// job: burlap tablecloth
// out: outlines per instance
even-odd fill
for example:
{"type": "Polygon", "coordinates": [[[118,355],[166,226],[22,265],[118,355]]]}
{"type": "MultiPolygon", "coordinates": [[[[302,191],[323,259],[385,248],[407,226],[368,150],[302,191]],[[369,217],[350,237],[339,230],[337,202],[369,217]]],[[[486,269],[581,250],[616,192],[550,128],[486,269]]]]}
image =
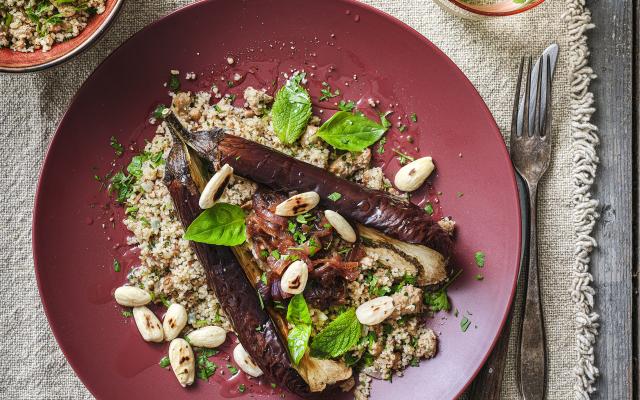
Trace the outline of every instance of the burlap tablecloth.
{"type": "MultiPolygon", "coordinates": [[[[540,190],[539,229],[540,263],[549,352],[549,399],[588,398],[597,369],[593,366],[592,347],[597,329],[597,316],[591,312],[593,297],[588,270],[588,255],[594,243],[589,235],[595,219],[595,201],[590,199],[589,190],[595,172],[597,135],[588,120],[593,111],[588,86],[592,74],[587,63],[588,50],[583,34],[589,27],[589,15],[578,0],[550,0],[531,11],[514,17],[468,22],[445,12],[432,2],[424,0],[368,0],[367,2],[395,16],[418,30],[443,50],[467,74],[489,106],[503,132],[508,133],[517,64],[521,55],[536,55],[552,42],[557,42],[561,50],[554,85],[554,142],[552,163],[540,190]]],[[[0,242],[2,261],[0,271],[0,399],[83,399],[91,396],[69,366],[53,338],[45,317],[36,286],[31,249],[31,214],[39,167],[56,125],[73,95],[92,70],[117,46],[144,26],[190,1],[186,0],[129,0],[113,27],[94,48],[65,65],[40,73],[0,76],[0,242]]],[[[517,398],[514,375],[514,355],[511,350],[503,392],[505,399],[517,398]]]]}

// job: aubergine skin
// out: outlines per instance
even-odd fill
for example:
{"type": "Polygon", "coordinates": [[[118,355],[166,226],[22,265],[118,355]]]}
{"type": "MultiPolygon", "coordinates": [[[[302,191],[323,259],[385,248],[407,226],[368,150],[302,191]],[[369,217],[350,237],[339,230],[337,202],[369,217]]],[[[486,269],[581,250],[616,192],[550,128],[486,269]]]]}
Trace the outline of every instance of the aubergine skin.
{"type": "MultiPolygon", "coordinates": [[[[310,397],[309,386],[291,364],[288,354],[288,348],[279,335],[275,325],[261,305],[257,294],[229,247],[209,245],[195,242],[190,243],[205,270],[209,286],[214,292],[221,306],[230,320],[242,345],[270,381],[285,387],[291,392],[304,397],[310,397]],[[260,331],[255,330],[260,327],[260,331]]],[[[178,216],[185,229],[202,211],[198,205],[199,191],[191,177],[184,147],[178,139],[174,137],[174,143],[166,162],[164,182],[170,193],[178,216]]]]}
{"type": "Polygon", "coordinates": [[[320,194],[322,208],[333,210],[354,221],[380,231],[389,236],[404,242],[424,245],[441,253],[448,260],[453,250],[453,240],[429,214],[415,204],[398,200],[386,192],[366,188],[358,184],[339,177],[323,169],[299,160],[255,142],[229,134],[218,128],[209,131],[189,132],[172,112],[165,120],[172,132],[180,136],[203,158],[213,163],[216,168],[228,163],[234,170],[233,173],[278,191],[296,191],[300,192],[313,191],[320,194]],[[335,192],[341,195],[340,199],[333,201],[328,196],[335,192]]]}

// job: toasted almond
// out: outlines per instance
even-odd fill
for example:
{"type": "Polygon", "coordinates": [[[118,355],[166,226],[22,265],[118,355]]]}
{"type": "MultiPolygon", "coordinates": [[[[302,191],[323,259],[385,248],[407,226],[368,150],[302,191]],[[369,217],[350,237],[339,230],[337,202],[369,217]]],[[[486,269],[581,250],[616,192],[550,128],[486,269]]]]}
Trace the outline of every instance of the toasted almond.
{"type": "Polygon", "coordinates": [[[148,342],[162,342],[164,337],[162,326],[159,320],[152,311],[146,307],[142,306],[133,308],[133,314],[136,325],[143,339],[148,342]]]}
{"type": "Polygon", "coordinates": [[[199,199],[199,206],[203,209],[211,208],[222,195],[228,184],[233,174],[233,168],[227,164],[225,164],[213,175],[203,190],[199,199]]]}
{"type": "Polygon", "coordinates": [[[172,340],[169,346],[169,358],[172,369],[179,383],[184,387],[193,383],[195,378],[195,357],[192,348],[186,340],[179,338],[177,338],[172,340]]]}
{"type": "Polygon", "coordinates": [[[263,372],[254,362],[241,344],[240,343],[233,349],[233,356],[234,360],[241,370],[253,377],[257,377],[262,376],[263,372]]]}
{"type": "Polygon", "coordinates": [[[372,325],[376,325],[380,323],[390,316],[394,310],[394,306],[393,299],[389,296],[381,296],[368,301],[360,305],[356,310],[356,317],[362,324],[371,326],[372,325]]]}
{"type": "Polygon", "coordinates": [[[163,319],[163,323],[162,323],[164,334],[164,341],[171,341],[177,337],[186,325],[188,317],[185,307],[177,303],[172,303],[169,307],[163,319]]]}
{"type": "Polygon", "coordinates": [[[357,237],[353,227],[349,224],[347,220],[338,213],[331,210],[325,210],[324,214],[326,218],[331,225],[342,238],[343,239],[348,242],[353,243],[356,241],[357,237]]]}
{"type": "Polygon", "coordinates": [[[298,260],[290,264],[284,272],[281,278],[280,284],[283,292],[291,294],[298,294],[304,292],[308,278],[308,268],[306,263],[300,260],[298,260]]]}
{"type": "Polygon", "coordinates": [[[117,303],[123,306],[130,307],[134,307],[143,306],[147,304],[151,301],[151,295],[146,291],[137,287],[133,286],[123,286],[116,289],[114,293],[114,296],[117,303]]]}
{"type": "Polygon", "coordinates": [[[396,173],[394,181],[395,186],[400,190],[410,192],[419,188],[433,171],[435,167],[431,157],[424,157],[417,159],[404,166],[396,173]]]}
{"type": "Polygon", "coordinates": [[[320,198],[316,192],[305,192],[293,196],[278,205],[275,211],[276,215],[283,216],[294,216],[305,213],[318,205],[320,198]]]}
{"type": "Polygon", "coordinates": [[[194,346],[198,347],[209,348],[214,348],[219,346],[223,344],[226,339],[226,332],[224,329],[217,326],[206,326],[190,332],[187,336],[188,341],[194,346]]]}

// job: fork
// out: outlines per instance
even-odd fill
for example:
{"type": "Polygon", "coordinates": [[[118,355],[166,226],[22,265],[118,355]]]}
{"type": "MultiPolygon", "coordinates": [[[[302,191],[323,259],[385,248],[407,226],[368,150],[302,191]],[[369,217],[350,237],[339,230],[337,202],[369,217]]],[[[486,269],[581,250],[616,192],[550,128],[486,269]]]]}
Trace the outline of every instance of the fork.
{"type": "Polygon", "coordinates": [[[537,74],[534,104],[530,103],[532,59],[528,58],[524,100],[522,107],[522,123],[519,130],[518,118],[520,105],[520,94],[522,83],[525,59],[521,60],[514,104],[514,110],[511,128],[510,145],[511,158],[514,166],[526,183],[529,195],[529,262],[525,277],[525,302],[517,358],[517,380],[520,393],[524,400],[542,400],[545,396],[546,372],[546,353],[545,332],[539,283],[536,227],[537,223],[536,215],[537,191],[538,183],[550,165],[551,147],[551,65],[549,55],[539,61],[540,67],[537,74]],[[533,123],[529,124],[531,114],[533,123]]]}

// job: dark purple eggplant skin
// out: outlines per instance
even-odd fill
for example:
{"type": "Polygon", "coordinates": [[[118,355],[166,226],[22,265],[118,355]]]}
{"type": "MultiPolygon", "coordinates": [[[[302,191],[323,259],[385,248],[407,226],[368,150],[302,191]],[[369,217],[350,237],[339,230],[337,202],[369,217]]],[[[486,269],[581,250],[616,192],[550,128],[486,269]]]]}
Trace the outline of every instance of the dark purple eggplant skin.
{"type": "MultiPolygon", "coordinates": [[[[293,367],[289,358],[287,346],[278,333],[276,326],[262,307],[257,294],[229,247],[209,245],[195,242],[190,243],[205,270],[209,287],[213,290],[222,308],[232,324],[240,342],[254,361],[265,374],[269,381],[285,387],[291,392],[304,397],[310,397],[309,386],[293,367]]],[[[166,161],[164,181],[171,195],[177,214],[185,230],[202,211],[198,205],[199,191],[191,177],[184,147],[178,138],[174,138],[174,144],[166,161]]]]}
{"type": "Polygon", "coordinates": [[[313,191],[319,194],[323,208],[335,211],[351,220],[376,229],[389,236],[408,243],[425,245],[439,252],[447,259],[451,256],[453,249],[453,240],[429,214],[415,204],[398,200],[386,192],[366,188],[358,184],[336,176],[323,169],[301,161],[255,142],[230,134],[219,128],[210,131],[190,132],[186,129],[173,112],[165,119],[171,131],[182,138],[203,158],[212,163],[216,169],[225,164],[229,164],[234,170],[235,174],[264,185],[274,190],[287,192],[294,191],[300,192],[313,191]],[[335,201],[328,198],[333,192],[340,193],[341,198],[335,201]]]}

